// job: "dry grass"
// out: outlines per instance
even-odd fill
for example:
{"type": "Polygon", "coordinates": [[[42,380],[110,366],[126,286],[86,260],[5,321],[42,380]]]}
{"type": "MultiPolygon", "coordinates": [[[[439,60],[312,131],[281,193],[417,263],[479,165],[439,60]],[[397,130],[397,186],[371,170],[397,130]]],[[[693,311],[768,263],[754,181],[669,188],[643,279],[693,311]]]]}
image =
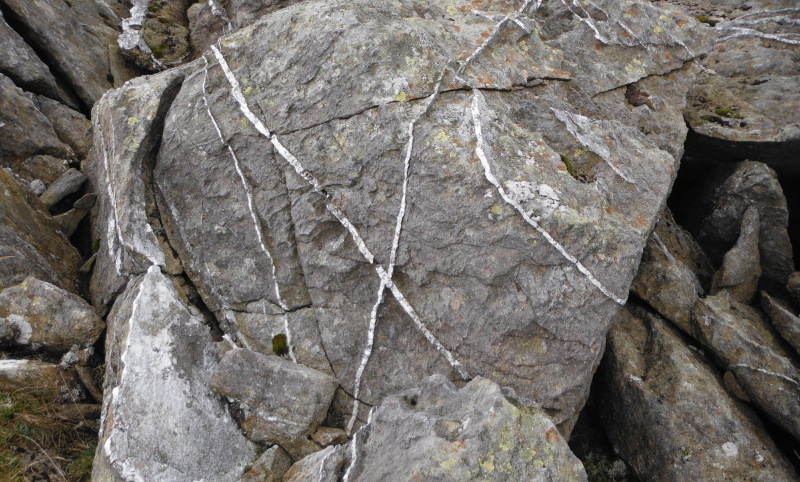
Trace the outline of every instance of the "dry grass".
{"type": "Polygon", "coordinates": [[[52,396],[40,392],[24,391],[0,392],[0,480],[12,482],[39,479],[55,481],[90,481],[92,462],[97,441],[97,434],[68,421],[61,420],[58,416],[58,408],[61,401],[52,396]]]}

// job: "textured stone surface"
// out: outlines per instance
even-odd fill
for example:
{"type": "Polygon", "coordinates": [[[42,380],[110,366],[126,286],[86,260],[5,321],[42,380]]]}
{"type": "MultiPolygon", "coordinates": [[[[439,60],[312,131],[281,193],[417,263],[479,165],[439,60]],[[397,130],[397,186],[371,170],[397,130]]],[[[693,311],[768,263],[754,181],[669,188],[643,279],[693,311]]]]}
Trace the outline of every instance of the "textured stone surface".
{"type": "Polygon", "coordinates": [[[72,394],[79,394],[78,385],[73,371],[63,369],[58,365],[32,360],[4,359],[0,361],[0,391],[11,392],[18,390],[30,390],[47,392],[51,394],[64,395],[70,400],[72,394]]]}
{"type": "Polygon", "coordinates": [[[16,336],[10,341],[16,345],[31,347],[43,346],[52,350],[67,351],[73,346],[85,347],[93,345],[105,327],[103,321],[98,317],[93,308],[81,298],[48,283],[30,277],[18,285],[8,288],[0,293],[0,325],[13,325],[16,329],[16,336]]]}
{"type": "Polygon", "coordinates": [[[82,260],[77,251],[61,233],[58,225],[49,215],[45,207],[28,188],[21,185],[5,169],[0,169],[0,290],[22,282],[27,276],[31,275],[71,292],[76,292],[75,277],[82,260]]]}
{"type": "Polygon", "coordinates": [[[25,31],[25,40],[35,42],[33,47],[45,53],[63,78],[86,106],[92,106],[112,85],[108,78],[110,72],[109,57],[103,54],[107,51],[106,45],[114,38],[114,31],[97,12],[79,8],[89,3],[98,4],[87,0],[75,0],[75,8],[62,1],[40,0],[0,0],[6,14],[14,17],[25,31]]]}
{"type": "Polygon", "coordinates": [[[800,317],[796,316],[789,308],[779,301],[771,297],[766,292],[761,292],[761,306],[768,315],[772,324],[784,340],[786,340],[794,349],[796,353],[800,354],[800,317]]]}
{"type": "Polygon", "coordinates": [[[251,468],[243,473],[241,480],[243,482],[281,482],[284,474],[288,471],[292,464],[290,456],[282,449],[276,445],[266,450],[253,464],[251,468]]]}
{"type": "Polygon", "coordinates": [[[0,133],[4,141],[0,145],[0,167],[15,167],[14,160],[20,161],[30,156],[44,154],[62,157],[72,157],[72,150],[58,139],[49,120],[37,109],[33,101],[7,77],[0,73],[0,133]]]}
{"type": "Polygon", "coordinates": [[[35,102],[38,108],[48,119],[51,123],[56,134],[60,140],[69,146],[81,161],[87,157],[92,144],[91,122],[81,113],[49,98],[41,96],[37,96],[35,102]]]}
{"type": "Polygon", "coordinates": [[[752,400],[767,416],[794,436],[800,439],[800,371],[789,354],[784,351],[767,323],[755,309],[732,300],[727,292],[722,293],[699,300],[694,312],[693,336],[716,356],[724,368],[730,371],[752,400]]]}
{"type": "Polygon", "coordinates": [[[730,294],[732,299],[742,303],[750,303],[755,295],[761,275],[760,257],[758,248],[759,240],[760,221],[757,207],[752,205],[743,214],[740,232],[736,244],[725,254],[722,267],[718,270],[713,279],[710,292],[712,295],[724,290],[730,294]]]}
{"type": "Polygon", "coordinates": [[[798,41],[800,14],[795,0],[773,0],[753,2],[730,0],[715,2],[700,0],[678,0],[674,2],[689,6],[694,15],[704,15],[717,24],[713,27],[705,27],[716,39],[716,45],[702,63],[708,68],[700,77],[690,96],[690,106],[687,110],[687,121],[697,135],[693,140],[692,145],[709,154],[741,160],[755,158],[798,173],[800,168],[794,155],[800,145],[800,102],[796,94],[796,87],[800,82],[800,41],[798,41]]]}
{"type": "Polygon", "coordinates": [[[686,251],[689,245],[679,242],[685,237],[691,238],[677,226],[671,223],[675,230],[666,230],[664,225],[671,222],[671,215],[662,215],[656,229],[650,237],[644,250],[638,273],[631,286],[631,291],[641,298],[665,317],[685,331],[690,332],[693,307],[700,296],[705,294],[695,271],[698,265],[704,266],[703,257],[696,257],[699,261],[693,262],[692,257],[680,259],[672,252],[682,249],[686,251]],[[679,237],[675,236],[676,232],[683,235],[679,237]]]}
{"type": "Polygon", "coordinates": [[[796,476],[792,467],[751,412],[728,395],[715,369],[688,347],[680,336],[662,319],[635,305],[621,310],[609,334],[606,356],[598,372],[598,409],[611,442],[619,453],[632,467],[641,480],[794,480],[796,476]]]}
{"type": "Polygon", "coordinates": [[[111,91],[95,106],[92,117],[94,129],[93,147],[85,168],[98,199],[94,214],[93,239],[100,240],[98,255],[90,286],[92,304],[98,307],[106,306],[122,289],[131,277],[145,272],[150,265],[170,266],[168,271],[175,273],[181,271],[169,257],[169,251],[153,230],[159,227],[155,196],[150,182],[153,150],[159,140],[164,116],[186,72],[186,68],[178,68],[156,75],[134,79],[121,88],[111,91]]]}
{"type": "Polygon", "coordinates": [[[387,397],[371,415],[369,424],[362,428],[348,445],[324,450],[294,465],[283,480],[318,480],[322,481],[347,480],[586,480],[586,473],[551,420],[539,409],[518,409],[505,399],[499,386],[488,379],[477,378],[459,390],[441,374],[423,379],[416,387],[398,395],[387,397]]]}
{"type": "Polygon", "coordinates": [[[215,368],[211,381],[211,388],[217,393],[237,403],[244,413],[241,425],[249,439],[259,442],[279,443],[292,453],[291,442],[296,439],[307,439],[324,419],[337,385],[333,377],[296,363],[274,356],[263,355],[246,349],[235,349],[227,352],[215,368]]]}
{"type": "Polygon", "coordinates": [[[208,388],[211,371],[217,360],[208,328],[199,314],[183,304],[171,280],[154,265],[143,275],[132,281],[109,315],[106,344],[107,364],[100,439],[93,469],[93,480],[163,480],[167,481],[200,480],[230,481],[239,480],[245,467],[254,459],[254,446],[244,438],[221,399],[208,388]]]}
{"type": "Polygon", "coordinates": [[[46,207],[51,208],[59,202],[65,197],[78,191],[87,179],[86,175],[77,169],[71,168],[66,171],[54,182],[50,186],[39,198],[46,207]]]}
{"type": "Polygon", "coordinates": [[[122,22],[122,32],[119,36],[117,42],[124,56],[145,71],[156,72],[178,65],[189,59],[189,33],[186,12],[189,2],[185,0],[132,0],[130,12],[122,22]]]}
{"type": "MultiPolygon", "coordinates": [[[[168,115],[154,176],[165,206],[161,210],[170,241],[204,301],[233,339],[244,340],[233,313],[270,314],[312,305],[324,351],[342,387],[370,405],[432,373],[447,373],[451,379],[487,376],[543,404],[567,434],[585,399],[609,321],[625,298],[644,245],[673,181],[685,133],[682,109],[696,66],[690,59],[708,46],[696,20],[643,3],[623,8],[616,2],[597,2],[592,19],[558,1],[516,14],[520,6],[485,2],[459,7],[442,2],[310,2],[278,9],[253,26],[226,37],[206,57],[209,66],[188,76],[168,115]],[[624,91],[630,83],[649,96],[653,108],[628,104],[624,91]],[[440,96],[434,89],[444,68],[440,96]],[[560,156],[570,158],[574,178],[560,156]]],[[[304,342],[287,322],[290,345],[304,342]]]]}
{"type": "Polygon", "coordinates": [[[785,197],[775,171],[763,163],[755,162],[743,162],[737,164],[732,173],[719,185],[715,188],[710,200],[711,208],[701,223],[697,235],[697,240],[715,262],[720,262],[725,254],[736,242],[744,213],[751,204],[757,207],[760,220],[759,241],[760,263],[763,274],[762,283],[769,290],[783,290],[789,276],[793,270],[792,248],[787,231],[789,215],[785,197]]]}

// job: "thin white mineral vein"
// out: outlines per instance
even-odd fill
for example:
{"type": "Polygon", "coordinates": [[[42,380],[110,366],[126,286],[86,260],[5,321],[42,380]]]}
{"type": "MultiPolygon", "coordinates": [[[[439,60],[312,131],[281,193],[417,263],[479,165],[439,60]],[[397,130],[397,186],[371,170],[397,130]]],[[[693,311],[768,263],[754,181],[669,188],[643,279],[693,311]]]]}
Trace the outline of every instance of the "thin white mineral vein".
{"type": "Polygon", "coordinates": [[[352,470],[355,468],[357,462],[358,448],[358,442],[359,436],[365,428],[371,424],[374,414],[376,407],[373,407],[370,411],[368,417],[367,423],[359,429],[351,441],[351,459],[350,463],[347,468],[343,477],[342,481],[346,482],[350,479],[352,470]]]}
{"type": "MultiPolygon", "coordinates": [[[[217,59],[231,87],[231,94],[239,105],[240,110],[255,127],[257,131],[270,141],[278,153],[293,167],[296,172],[308,182],[317,193],[330,200],[329,194],[322,188],[321,184],[279,140],[276,135],[272,134],[256,116],[249,107],[243,94],[239,83],[230,69],[223,55],[216,46],[211,46],[212,51],[217,59]]],[[[375,269],[382,282],[386,283],[391,292],[415,324],[417,328],[436,349],[443,354],[448,361],[465,380],[470,378],[463,366],[455,358],[438,340],[427,328],[401,291],[395,286],[387,272],[382,266],[376,264],[375,269]]],[[[346,215],[334,203],[330,201],[325,204],[328,210],[345,228],[351,236],[363,257],[371,264],[375,264],[375,258],[363,239],[346,215]]]]}
{"type": "Polygon", "coordinates": [[[273,286],[275,296],[279,305],[283,311],[282,315],[289,354],[292,361],[297,362],[291,342],[291,335],[288,320],[287,312],[289,308],[285,303],[282,296],[277,278],[276,268],[274,259],[267,247],[264,239],[264,235],[261,223],[256,211],[252,189],[247,180],[244,174],[239,160],[234,150],[225,139],[211,110],[208,102],[206,89],[208,73],[208,64],[207,59],[204,55],[205,68],[202,86],[203,92],[203,101],[208,115],[222,145],[226,147],[233,161],[235,169],[237,173],[247,198],[248,208],[259,244],[260,249],[266,257],[270,263],[273,286]]]}
{"type": "Polygon", "coordinates": [[[578,260],[572,255],[543,228],[536,219],[532,218],[518,202],[508,195],[502,185],[492,172],[490,163],[486,153],[486,142],[482,130],[480,103],[485,101],[481,92],[477,89],[473,89],[473,96],[471,110],[477,142],[476,147],[476,153],[484,169],[485,176],[490,183],[495,186],[502,198],[522,215],[523,219],[535,229],[566,259],[572,264],[597,288],[606,296],[621,305],[625,305],[626,299],[616,295],[607,288],[578,260]]]}
{"type": "Polygon", "coordinates": [[[114,216],[110,220],[114,227],[109,226],[109,230],[113,229],[114,233],[107,233],[107,248],[109,256],[115,260],[115,267],[118,275],[122,275],[121,262],[122,264],[122,256],[124,253],[122,236],[119,224],[119,218],[116,203],[116,196],[112,186],[110,174],[110,165],[108,159],[108,154],[102,127],[98,129],[98,138],[103,157],[106,182],[106,188],[110,206],[114,216]],[[118,246],[113,241],[116,239],[119,244],[118,246]],[[115,255],[115,251],[119,251],[119,256],[115,255]]]}
{"type": "Polygon", "coordinates": [[[735,368],[743,368],[761,373],[777,378],[787,381],[799,387],[800,387],[800,383],[798,381],[784,375],[773,372],[760,368],[743,364],[732,364],[734,365],[729,365],[728,369],[735,368]]]}

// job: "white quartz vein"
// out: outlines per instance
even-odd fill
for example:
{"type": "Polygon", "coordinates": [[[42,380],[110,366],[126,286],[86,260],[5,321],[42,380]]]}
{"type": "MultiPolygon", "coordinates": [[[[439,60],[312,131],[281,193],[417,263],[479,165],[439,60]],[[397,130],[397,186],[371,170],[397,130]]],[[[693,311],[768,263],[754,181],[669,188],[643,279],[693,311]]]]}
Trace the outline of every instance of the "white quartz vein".
{"type": "Polygon", "coordinates": [[[247,199],[248,209],[253,222],[254,228],[259,244],[259,248],[266,257],[270,264],[274,293],[279,306],[285,311],[282,313],[283,318],[290,358],[295,362],[297,362],[291,342],[291,335],[289,329],[287,310],[289,310],[283,299],[277,277],[276,267],[273,256],[266,245],[262,225],[255,208],[254,197],[252,189],[244,174],[239,160],[232,146],[226,141],[210,108],[207,97],[207,91],[208,63],[207,58],[203,56],[205,67],[202,86],[203,94],[203,101],[208,115],[222,145],[226,147],[233,161],[234,166],[246,195],[247,199]]]}
{"type": "Polygon", "coordinates": [[[617,296],[607,288],[577,259],[572,255],[539,224],[537,219],[531,217],[522,206],[509,195],[492,172],[490,163],[486,153],[486,142],[482,130],[480,103],[486,101],[478,89],[473,89],[473,97],[471,107],[474,128],[477,140],[476,153],[484,169],[485,176],[490,183],[495,186],[502,198],[522,215],[523,219],[535,229],[566,259],[572,264],[597,288],[606,296],[621,305],[625,304],[627,298],[617,296]]]}
{"type": "Polygon", "coordinates": [[[760,368],[746,365],[747,364],[733,364],[728,367],[729,369],[738,368],[743,368],[761,373],[777,378],[787,381],[799,387],[800,387],[800,383],[796,380],[787,376],[777,373],[760,368]]]}
{"type": "Polygon", "coordinates": [[[358,448],[358,444],[359,436],[365,428],[371,424],[374,414],[376,407],[373,407],[370,411],[368,417],[367,423],[359,429],[351,441],[351,460],[344,474],[342,481],[346,482],[350,479],[352,470],[355,468],[357,462],[358,448]]]}
{"type": "MultiPolygon", "coordinates": [[[[325,207],[338,220],[351,236],[363,257],[371,264],[375,265],[375,257],[369,249],[362,237],[345,213],[330,200],[330,195],[322,188],[321,184],[280,141],[277,136],[271,133],[251,110],[241,90],[240,85],[217,46],[211,46],[212,51],[217,59],[230,85],[231,94],[237,102],[241,111],[254,126],[258,132],[268,139],[277,151],[314,190],[328,200],[325,207]]],[[[395,286],[386,270],[381,265],[376,265],[375,269],[382,282],[384,282],[419,330],[425,337],[448,361],[465,380],[470,378],[463,366],[441,343],[427,328],[401,291],[395,286]]]]}
{"type": "MultiPolygon", "coordinates": [[[[106,182],[106,189],[109,200],[110,208],[113,214],[113,218],[109,220],[114,224],[113,228],[114,234],[106,232],[108,255],[115,260],[115,267],[118,275],[122,275],[122,271],[121,267],[123,250],[123,243],[116,203],[116,197],[111,180],[107,149],[105,141],[102,127],[97,129],[99,142],[103,157],[106,182]],[[117,257],[114,240],[115,238],[119,244],[119,254],[117,257]]],[[[109,122],[113,122],[112,118],[109,122]]]]}

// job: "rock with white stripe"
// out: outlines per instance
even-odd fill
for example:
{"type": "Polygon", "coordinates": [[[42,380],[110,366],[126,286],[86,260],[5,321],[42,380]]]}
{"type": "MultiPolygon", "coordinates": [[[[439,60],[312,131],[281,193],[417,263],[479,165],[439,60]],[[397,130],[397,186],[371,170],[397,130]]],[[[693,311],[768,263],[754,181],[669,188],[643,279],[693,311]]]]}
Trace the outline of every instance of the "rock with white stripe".
{"type": "Polygon", "coordinates": [[[724,291],[716,295],[707,297],[698,301],[694,310],[693,336],[716,356],[723,368],[730,371],[752,401],[757,406],[774,422],[796,437],[800,439],[800,371],[792,355],[784,349],[777,334],[757,310],[733,300],[728,292],[724,291]]]}
{"type": "Polygon", "coordinates": [[[269,356],[245,349],[235,349],[227,352],[214,370],[210,387],[217,393],[236,403],[243,413],[241,423],[244,433],[253,441],[279,444],[297,459],[319,449],[309,438],[325,417],[337,386],[336,380],[331,376],[274,355],[269,356]]]}
{"type": "Polygon", "coordinates": [[[93,108],[93,145],[84,169],[98,198],[95,208],[92,237],[98,244],[98,255],[91,281],[90,292],[93,305],[104,311],[132,276],[144,273],[150,265],[168,266],[171,273],[180,272],[179,264],[171,257],[159,219],[155,193],[151,182],[154,151],[160,140],[163,119],[187,72],[187,68],[179,68],[157,75],[134,79],[118,89],[110,91],[93,108]]]}
{"type": "Polygon", "coordinates": [[[328,448],[296,463],[283,478],[288,481],[385,480],[390,481],[413,480],[471,480],[504,481],[514,480],[543,481],[564,480],[577,481],[586,480],[586,472],[548,416],[538,408],[517,408],[505,398],[500,387],[489,379],[477,378],[459,390],[443,375],[434,375],[421,381],[414,387],[401,393],[387,397],[370,415],[370,423],[359,430],[348,445],[328,448]]]}
{"type": "MultiPolygon", "coordinates": [[[[186,79],[168,113],[153,176],[168,237],[203,300],[232,339],[266,353],[273,337],[286,334],[289,352],[319,336],[323,352],[344,391],[371,405],[435,372],[454,380],[488,376],[548,409],[566,435],[586,397],[610,321],[625,299],[646,241],[669,192],[680,159],[686,130],[681,112],[697,66],[692,60],[709,46],[695,19],[642,2],[595,1],[591,18],[569,2],[478,2],[462,7],[440,0],[387,2],[337,0],[300,2],[266,15],[259,23],[224,37],[186,79]],[[290,314],[308,306],[319,328],[302,334],[290,314]],[[630,83],[653,104],[633,105],[624,96],[630,83]],[[254,330],[259,315],[269,320],[270,329],[254,330]]],[[[352,429],[367,418],[362,408],[350,424],[352,402],[337,405],[352,429]]]]}
{"type": "Polygon", "coordinates": [[[170,278],[153,265],[145,274],[134,279],[116,302],[107,320],[105,388],[100,438],[93,468],[93,480],[114,481],[156,480],[165,481],[205,480],[238,481],[247,465],[255,459],[255,446],[244,437],[223,400],[208,388],[212,371],[218,360],[211,335],[203,317],[195,308],[185,305],[170,278]]]}
{"type": "Polygon", "coordinates": [[[717,371],[708,361],[687,346],[683,338],[666,321],[639,305],[632,304],[622,310],[609,333],[608,346],[594,386],[598,388],[596,407],[610,440],[617,451],[632,467],[641,480],[793,480],[797,477],[791,465],[772,440],[753,412],[727,392],[717,371]]]}

